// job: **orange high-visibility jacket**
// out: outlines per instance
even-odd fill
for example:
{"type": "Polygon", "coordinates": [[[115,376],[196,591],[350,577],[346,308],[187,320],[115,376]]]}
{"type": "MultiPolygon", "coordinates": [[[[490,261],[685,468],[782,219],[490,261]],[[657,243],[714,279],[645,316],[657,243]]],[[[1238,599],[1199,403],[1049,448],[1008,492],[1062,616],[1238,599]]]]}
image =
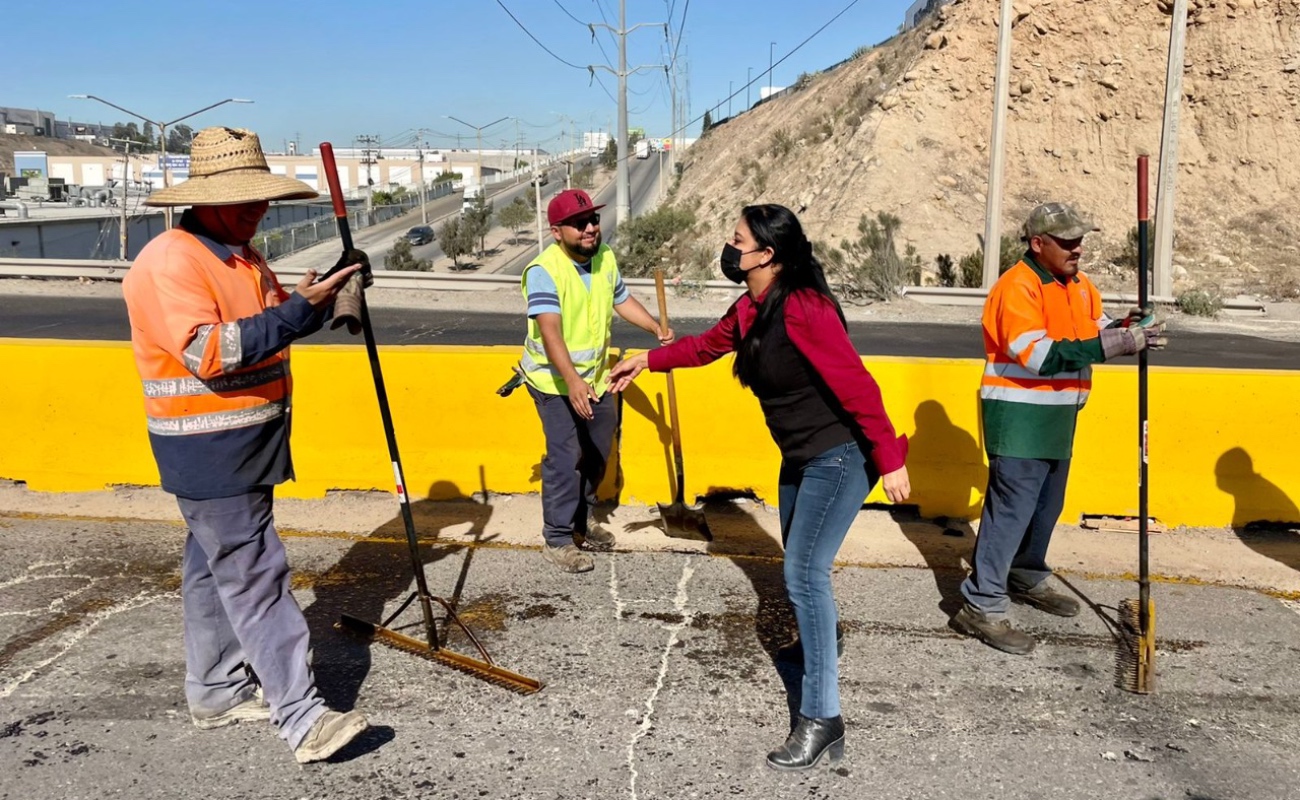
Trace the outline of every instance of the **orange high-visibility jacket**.
{"type": "Polygon", "coordinates": [[[1091,388],[1091,364],[1105,360],[1098,333],[1111,322],[1104,314],[1099,291],[1083,273],[1060,281],[1026,254],[1022,261],[1002,275],[988,295],[982,316],[986,361],[980,392],[986,450],[990,455],[1046,459],[1070,459],[1078,411],[1085,405],[1091,388]]]}
{"type": "Polygon", "coordinates": [[[291,383],[288,346],[293,339],[319,328],[323,318],[302,296],[286,294],[258,251],[246,246],[235,249],[181,229],[170,230],[152,240],[140,253],[122,284],[130,318],[134,357],[143,385],[148,432],[165,491],[196,500],[233,495],[282,482],[293,476],[288,442],[291,383]]]}

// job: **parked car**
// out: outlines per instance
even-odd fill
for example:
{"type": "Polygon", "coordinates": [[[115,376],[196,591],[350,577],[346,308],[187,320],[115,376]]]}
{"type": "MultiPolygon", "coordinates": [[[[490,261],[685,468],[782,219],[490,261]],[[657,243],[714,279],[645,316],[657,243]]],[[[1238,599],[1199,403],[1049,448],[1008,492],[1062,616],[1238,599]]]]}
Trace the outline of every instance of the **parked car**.
{"type": "Polygon", "coordinates": [[[425,244],[432,242],[435,238],[435,233],[432,227],[428,226],[417,226],[410,229],[405,236],[406,240],[413,246],[425,244]]]}

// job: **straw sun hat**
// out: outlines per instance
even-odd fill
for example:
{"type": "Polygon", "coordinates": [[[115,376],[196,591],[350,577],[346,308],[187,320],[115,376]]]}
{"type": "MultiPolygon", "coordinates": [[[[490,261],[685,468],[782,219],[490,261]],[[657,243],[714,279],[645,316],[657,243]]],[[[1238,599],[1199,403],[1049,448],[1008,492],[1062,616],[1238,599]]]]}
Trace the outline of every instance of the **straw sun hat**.
{"type": "Polygon", "coordinates": [[[303,182],[270,172],[257,135],[249,130],[212,126],[199,131],[192,140],[189,178],[182,183],[151,193],[144,202],[150,206],[230,205],[250,202],[316,198],[319,194],[303,182]]]}

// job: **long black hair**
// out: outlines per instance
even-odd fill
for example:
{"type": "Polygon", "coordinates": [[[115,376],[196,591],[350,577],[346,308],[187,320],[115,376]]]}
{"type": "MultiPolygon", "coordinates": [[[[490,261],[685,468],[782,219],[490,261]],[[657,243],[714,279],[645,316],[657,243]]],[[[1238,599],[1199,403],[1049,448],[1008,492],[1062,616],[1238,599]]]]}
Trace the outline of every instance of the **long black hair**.
{"type": "Polygon", "coordinates": [[[759,352],[763,339],[772,329],[776,322],[783,319],[785,302],[793,292],[803,289],[811,290],[828,298],[834,305],[841,322],[847,328],[845,317],[827,282],[823,268],[814,255],[812,246],[795,214],[784,206],[772,204],[746,206],[740,213],[760,249],[771,247],[774,252],[773,263],[781,266],[767,292],[753,325],[746,334],[736,352],[733,371],[743,385],[750,387],[759,375],[759,352]]]}

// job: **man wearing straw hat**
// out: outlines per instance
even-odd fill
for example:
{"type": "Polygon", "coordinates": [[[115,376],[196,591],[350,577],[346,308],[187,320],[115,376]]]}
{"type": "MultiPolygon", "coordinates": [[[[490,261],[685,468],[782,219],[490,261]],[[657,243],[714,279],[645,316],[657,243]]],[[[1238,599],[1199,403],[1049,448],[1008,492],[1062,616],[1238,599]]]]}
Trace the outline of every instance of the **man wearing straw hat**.
{"type": "Polygon", "coordinates": [[[190,179],[148,196],[150,206],[188,206],[177,227],[153,239],[141,252],[123,282],[136,364],[143,383],[149,437],[164,489],[175,495],[189,530],[184,549],[181,587],[187,669],[185,691],[193,724],[204,731],[243,721],[271,721],[302,763],[327,759],[368,727],[362,713],[330,711],[318,694],[308,660],[310,632],[290,589],[286,553],[272,522],[273,486],[294,477],[289,447],[290,380],[289,343],[320,329],[342,287],[366,263],[364,254],[353,250],[336,274],[319,282],[311,269],[290,294],[285,292],[259,252],[248,245],[271,201],[318,197],[306,183],[270,173],[257,136],[248,130],[215,127],[202,130],[193,138],[190,179]]]}

